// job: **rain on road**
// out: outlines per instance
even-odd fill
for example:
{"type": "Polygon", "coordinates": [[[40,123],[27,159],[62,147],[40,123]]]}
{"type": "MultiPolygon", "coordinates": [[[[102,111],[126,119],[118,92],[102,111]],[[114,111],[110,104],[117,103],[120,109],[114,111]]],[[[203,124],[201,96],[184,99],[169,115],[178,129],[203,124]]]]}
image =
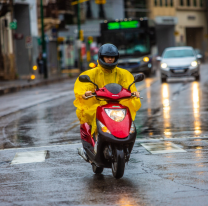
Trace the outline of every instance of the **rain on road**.
{"type": "Polygon", "coordinates": [[[79,157],[76,150],[80,145],[79,125],[73,105],[74,96],[73,91],[74,80],[67,81],[58,84],[30,89],[0,97],[0,177],[0,199],[1,205],[134,205],[207,205],[208,197],[208,163],[207,159],[208,149],[208,97],[207,82],[208,76],[207,65],[201,65],[201,82],[192,81],[172,82],[161,84],[158,77],[147,78],[144,82],[138,84],[137,88],[141,90],[142,106],[136,116],[135,123],[138,133],[136,142],[129,162],[126,166],[124,177],[119,180],[114,179],[110,169],[104,169],[103,175],[94,175],[90,165],[79,157]],[[46,155],[44,161],[21,164],[15,164],[14,158],[22,153],[31,151],[46,155]]]}

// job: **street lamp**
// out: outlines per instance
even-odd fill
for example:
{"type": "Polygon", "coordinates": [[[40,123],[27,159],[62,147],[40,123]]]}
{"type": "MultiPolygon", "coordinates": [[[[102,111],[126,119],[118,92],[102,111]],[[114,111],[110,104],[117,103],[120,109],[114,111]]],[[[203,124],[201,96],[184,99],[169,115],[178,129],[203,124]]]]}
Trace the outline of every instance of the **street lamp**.
{"type": "Polygon", "coordinates": [[[41,10],[40,8],[41,12],[41,26],[42,42],[42,52],[43,56],[42,54],[44,65],[44,78],[47,79],[48,77],[47,64],[46,49],[45,35],[44,32],[44,18],[43,9],[43,5],[42,0],[40,0],[40,4],[41,10]]]}

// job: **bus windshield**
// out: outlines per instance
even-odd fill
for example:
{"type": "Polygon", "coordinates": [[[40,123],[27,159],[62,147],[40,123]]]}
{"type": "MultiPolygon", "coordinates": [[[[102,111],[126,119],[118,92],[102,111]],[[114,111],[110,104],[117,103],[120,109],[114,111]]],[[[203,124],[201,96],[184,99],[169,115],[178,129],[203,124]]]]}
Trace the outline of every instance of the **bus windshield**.
{"type": "Polygon", "coordinates": [[[150,47],[149,36],[139,32],[140,31],[117,31],[115,32],[107,32],[103,35],[105,44],[106,43],[111,43],[117,46],[120,55],[123,56],[141,56],[146,54],[150,52],[150,47]]]}

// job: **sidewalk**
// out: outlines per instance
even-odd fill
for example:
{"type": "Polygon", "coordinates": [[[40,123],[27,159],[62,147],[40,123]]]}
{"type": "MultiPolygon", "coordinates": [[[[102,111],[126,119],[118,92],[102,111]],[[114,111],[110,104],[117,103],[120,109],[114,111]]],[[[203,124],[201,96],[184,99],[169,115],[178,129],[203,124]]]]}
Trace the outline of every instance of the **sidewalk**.
{"type": "Polygon", "coordinates": [[[79,73],[74,73],[71,77],[67,74],[62,74],[61,76],[51,77],[47,78],[49,79],[38,79],[27,81],[29,80],[18,80],[6,81],[0,80],[0,95],[2,95],[6,94],[20,91],[22,89],[28,88],[45,85],[62,81],[69,79],[71,79],[79,75],[79,73]]]}

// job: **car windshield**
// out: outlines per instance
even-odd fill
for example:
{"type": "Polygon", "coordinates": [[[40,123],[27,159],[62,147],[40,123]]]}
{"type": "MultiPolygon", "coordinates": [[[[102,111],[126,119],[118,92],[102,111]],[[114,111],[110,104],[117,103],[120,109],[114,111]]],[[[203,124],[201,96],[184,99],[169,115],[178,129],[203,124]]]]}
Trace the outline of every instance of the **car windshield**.
{"type": "Polygon", "coordinates": [[[163,58],[177,58],[190,57],[194,57],[194,53],[193,50],[189,49],[183,49],[185,50],[180,49],[178,50],[169,50],[164,53],[163,58]]]}

